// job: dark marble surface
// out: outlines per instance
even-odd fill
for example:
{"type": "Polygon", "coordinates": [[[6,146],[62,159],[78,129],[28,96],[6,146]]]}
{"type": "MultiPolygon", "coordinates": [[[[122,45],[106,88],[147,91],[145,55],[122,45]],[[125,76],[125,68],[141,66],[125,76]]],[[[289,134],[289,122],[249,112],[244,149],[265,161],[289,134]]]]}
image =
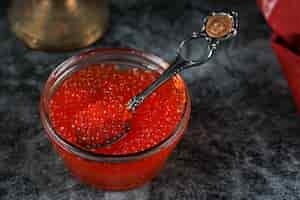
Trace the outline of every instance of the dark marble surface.
{"type": "MultiPolygon", "coordinates": [[[[111,29],[101,41],[93,47],[135,47],[159,55],[169,61],[174,54],[173,50],[183,37],[199,26],[199,19],[209,10],[233,8],[239,11],[241,16],[241,27],[240,36],[232,45],[228,51],[221,51],[215,59],[207,64],[206,68],[195,68],[182,73],[189,87],[192,98],[192,115],[188,130],[186,135],[170,158],[160,176],[150,183],[141,188],[126,192],[106,192],[93,189],[81,184],[69,175],[63,165],[62,161],[53,150],[43,131],[39,120],[38,105],[40,91],[50,72],[60,62],[74,53],[47,53],[29,50],[9,32],[4,13],[0,19],[0,196],[0,200],[82,200],[136,200],[173,200],[232,199],[236,200],[249,199],[265,200],[300,199],[300,121],[285,80],[270,46],[269,37],[270,33],[253,0],[249,1],[231,0],[160,1],[156,0],[132,0],[128,1],[114,0],[112,4],[112,16],[111,29]]],[[[1,8],[1,14],[6,9],[1,8]]]]}

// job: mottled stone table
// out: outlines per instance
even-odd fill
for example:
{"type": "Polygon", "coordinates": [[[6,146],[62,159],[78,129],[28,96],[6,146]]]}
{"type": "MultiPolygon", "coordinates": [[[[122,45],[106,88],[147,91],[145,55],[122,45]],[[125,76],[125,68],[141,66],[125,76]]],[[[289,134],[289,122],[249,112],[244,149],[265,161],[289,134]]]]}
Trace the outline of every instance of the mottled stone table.
{"type": "Polygon", "coordinates": [[[241,13],[241,27],[240,36],[231,46],[229,51],[221,51],[216,58],[204,68],[195,68],[182,73],[189,87],[192,100],[192,116],[187,133],[169,160],[161,175],[152,182],[139,189],[126,192],[110,192],[98,191],[81,184],[69,175],[63,165],[62,161],[53,150],[43,131],[39,120],[38,109],[39,96],[44,82],[53,68],[63,60],[77,52],[61,53],[47,53],[29,50],[9,32],[5,15],[5,8],[1,8],[0,29],[0,200],[7,200],[82,200],[173,200],[232,199],[236,200],[249,199],[267,200],[300,199],[300,120],[296,113],[296,109],[279,65],[271,49],[269,38],[270,32],[255,5],[255,1],[225,0],[164,1],[160,0],[132,0],[128,1],[114,0],[112,4],[112,15],[111,28],[104,38],[92,47],[129,47],[138,48],[159,55],[169,61],[174,55],[173,49],[177,46],[179,39],[196,29],[202,16],[210,10],[233,8],[241,13]]]}

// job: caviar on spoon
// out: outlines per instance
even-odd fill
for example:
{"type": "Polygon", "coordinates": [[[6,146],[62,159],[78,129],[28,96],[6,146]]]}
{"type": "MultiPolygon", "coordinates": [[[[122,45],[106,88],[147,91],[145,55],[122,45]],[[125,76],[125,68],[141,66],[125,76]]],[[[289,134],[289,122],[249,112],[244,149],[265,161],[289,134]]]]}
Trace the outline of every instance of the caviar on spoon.
{"type": "MultiPolygon", "coordinates": [[[[173,63],[148,87],[143,91],[129,100],[127,104],[123,105],[112,105],[115,107],[119,107],[118,112],[110,112],[106,117],[101,119],[102,121],[101,126],[99,125],[98,131],[77,131],[76,135],[78,143],[86,149],[93,149],[111,145],[117,142],[127,135],[130,129],[133,115],[137,107],[143,103],[146,98],[169,79],[178,73],[186,69],[204,64],[215,55],[216,50],[221,42],[232,38],[237,34],[238,22],[238,16],[236,12],[224,13],[225,12],[215,13],[215,12],[204,19],[204,23],[200,32],[194,32],[191,37],[181,42],[177,50],[177,55],[173,63]],[[200,44],[200,49],[193,51],[193,44],[200,44]],[[101,139],[94,139],[99,138],[101,139]]],[[[105,108],[101,110],[105,110],[105,108]]]]}

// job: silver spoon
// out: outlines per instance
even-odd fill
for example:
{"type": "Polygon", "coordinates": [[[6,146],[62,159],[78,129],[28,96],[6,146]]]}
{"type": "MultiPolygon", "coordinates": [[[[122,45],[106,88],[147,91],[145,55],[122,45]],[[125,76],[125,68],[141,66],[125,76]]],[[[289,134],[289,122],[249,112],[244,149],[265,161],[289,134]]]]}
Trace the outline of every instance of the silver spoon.
{"type": "Polygon", "coordinates": [[[143,91],[130,99],[126,106],[124,115],[128,116],[124,122],[119,122],[118,126],[123,128],[118,134],[115,134],[111,137],[108,136],[103,142],[96,144],[92,143],[93,140],[83,133],[79,133],[76,135],[78,140],[81,145],[88,149],[94,149],[110,145],[118,141],[125,136],[126,136],[130,129],[132,115],[138,106],[142,104],[147,97],[173,76],[186,69],[204,64],[215,55],[217,47],[221,42],[232,38],[237,34],[238,24],[238,14],[235,12],[228,12],[230,13],[221,12],[217,13],[213,12],[204,19],[202,28],[200,32],[193,32],[190,37],[182,41],[177,49],[177,54],[175,59],[171,65],[161,74],[159,78],[143,91]],[[205,46],[201,45],[201,48],[204,48],[204,52],[199,55],[198,52],[189,52],[193,55],[189,55],[188,49],[196,42],[204,42],[205,46]]]}

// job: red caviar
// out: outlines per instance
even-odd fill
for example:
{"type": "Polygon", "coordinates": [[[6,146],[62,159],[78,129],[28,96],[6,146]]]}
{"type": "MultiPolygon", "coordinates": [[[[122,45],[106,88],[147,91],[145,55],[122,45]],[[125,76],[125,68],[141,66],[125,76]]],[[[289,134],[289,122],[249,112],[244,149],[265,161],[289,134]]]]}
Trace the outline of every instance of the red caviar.
{"type": "Polygon", "coordinates": [[[172,78],[152,94],[136,111],[131,120],[131,128],[127,135],[110,146],[98,148],[80,148],[84,145],[102,142],[107,137],[113,136],[118,132],[120,123],[124,119],[123,110],[128,100],[151,84],[159,75],[157,71],[132,67],[140,64],[144,68],[149,65],[156,69],[160,69],[167,64],[157,57],[132,49],[96,49],[71,58],[58,67],[50,76],[46,84],[41,100],[41,119],[50,140],[62,158],[69,171],[83,182],[101,189],[114,190],[124,190],[134,188],[142,185],[149,181],[159,173],[168,157],[182,136],[187,126],[190,114],[190,102],[184,82],[179,76],[172,78]],[[128,64],[126,68],[123,63],[120,67],[114,64],[95,64],[86,66],[81,64],[96,60],[100,63],[108,61],[112,63],[116,61],[128,64]],[[72,71],[80,67],[77,72],[72,71]]]}
{"type": "MultiPolygon", "coordinates": [[[[126,108],[126,104],[130,99],[148,86],[159,76],[158,72],[144,69],[134,68],[124,70],[118,69],[117,65],[90,65],[78,71],[64,81],[55,93],[50,102],[50,117],[53,125],[56,130],[63,138],[76,145],[80,145],[85,142],[87,143],[103,143],[104,139],[111,138],[125,129],[119,125],[124,124],[124,119],[122,114],[126,108]],[[82,138],[87,141],[79,141],[78,138],[82,138]]],[[[127,135],[119,141],[109,146],[94,149],[90,149],[95,153],[114,155],[120,155],[131,154],[143,151],[158,144],[168,137],[176,127],[182,116],[185,105],[185,92],[180,84],[176,84],[176,79],[171,79],[151,95],[136,111],[131,120],[131,128],[127,135]]]]}

